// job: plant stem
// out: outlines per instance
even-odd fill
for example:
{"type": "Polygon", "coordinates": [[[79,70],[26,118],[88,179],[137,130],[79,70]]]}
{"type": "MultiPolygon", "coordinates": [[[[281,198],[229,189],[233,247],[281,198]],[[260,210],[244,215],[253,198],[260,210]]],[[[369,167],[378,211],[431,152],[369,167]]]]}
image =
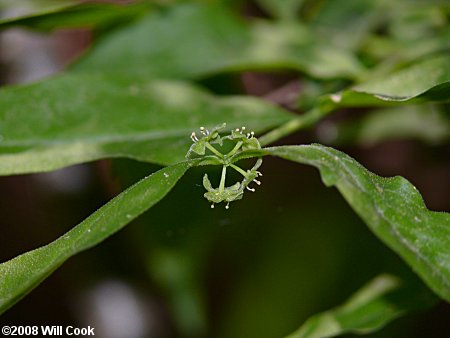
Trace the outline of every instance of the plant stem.
{"type": "Polygon", "coordinates": [[[247,173],[244,170],[237,166],[233,164],[230,164],[231,167],[237,171],[242,175],[245,177],[247,177],[247,173]]]}
{"type": "Polygon", "coordinates": [[[223,159],[223,154],[222,154],[218,151],[211,145],[209,143],[205,143],[206,147],[218,157],[222,159],[223,159]]]}
{"type": "Polygon", "coordinates": [[[271,131],[259,138],[260,146],[265,146],[271,143],[300,129],[304,129],[313,125],[319,121],[333,111],[333,107],[325,107],[323,106],[321,107],[314,108],[303,114],[291,120],[277,128],[271,131]]]}
{"type": "Polygon", "coordinates": [[[225,165],[224,165],[222,170],[221,179],[219,187],[219,191],[222,192],[224,191],[225,186],[225,182],[227,166],[225,165]]]}
{"type": "Polygon", "coordinates": [[[240,141],[235,145],[235,147],[225,156],[230,157],[236,153],[242,145],[243,143],[244,142],[240,141]]]}

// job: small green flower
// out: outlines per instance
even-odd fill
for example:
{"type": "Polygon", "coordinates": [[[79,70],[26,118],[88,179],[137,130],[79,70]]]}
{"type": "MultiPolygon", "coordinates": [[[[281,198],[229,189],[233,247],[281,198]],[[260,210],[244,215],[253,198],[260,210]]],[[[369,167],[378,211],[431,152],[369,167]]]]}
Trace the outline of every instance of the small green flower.
{"type": "Polygon", "coordinates": [[[194,143],[191,146],[186,156],[191,159],[193,153],[200,155],[205,155],[208,145],[215,144],[223,145],[223,141],[219,134],[219,131],[225,128],[226,124],[225,123],[220,126],[218,126],[209,131],[203,127],[200,128],[200,132],[204,136],[198,139],[196,133],[192,131],[191,138],[194,143]]]}
{"type": "Polygon", "coordinates": [[[256,150],[261,149],[259,142],[254,136],[254,132],[245,133],[245,127],[235,129],[231,131],[230,135],[221,137],[219,131],[224,129],[226,125],[225,123],[220,126],[216,127],[209,131],[203,127],[200,128],[200,133],[204,136],[199,139],[194,131],[191,135],[193,143],[186,156],[188,158],[200,158],[206,155],[207,149],[212,153],[208,155],[214,157],[218,162],[222,164],[222,173],[220,183],[218,188],[213,188],[207,174],[203,176],[203,184],[207,192],[203,195],[208,201],[212,202],[211,209],[214,205],[222,202],[226,202],[226,209],[230,208],[228,203],[242,199],[245,189],[254,192],[254,188],[249,187],[250,183],[262,184],[257,178],[262,175],[257,169],[262,165],[262,158],[258,158],[254,166],[250,170],[245,170],[234,164],[233,159],[242,152],[248,150],[256,150]],[[243,180],[228,187],[225,186],[227,168],[230,167],[237,171],[243,176],[243,180]],[[222,153],[215,147],[211,144],[217,144],[222,148],[224,140],[235,142],[233,149],[226,154],[222,153]]]}
{"type": "Polygon", "coordinates": [[[215,203],[227,202],[226,208],[229,209],[229,203],[238,200],[242,199],[243,195],[243,189],[241,189],[241,183],[237,182],[233,185],[229,187],[220,188],[213,188],[206,173],[203,178],[203,184],[207,192],[203,195],[208,201],[212,202],[211,208],[214,208],[215,203]]]}

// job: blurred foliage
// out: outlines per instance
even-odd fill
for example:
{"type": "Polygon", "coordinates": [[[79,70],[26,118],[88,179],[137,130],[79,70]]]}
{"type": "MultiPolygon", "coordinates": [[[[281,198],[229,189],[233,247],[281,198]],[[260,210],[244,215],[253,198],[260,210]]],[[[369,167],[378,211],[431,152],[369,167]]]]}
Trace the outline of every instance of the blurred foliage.
{"type": "Polygon", "coordinates": [[[329,123],[322,126],[322,130],[323,134],[332,135],[332,139],[322,141],[337,144],[349,144],[356,143],[365,146],[371,146],[393,138],[417,139],[432,145],[445,144],[450,137],[450,120],[441,107],[433,105],[424,105],[420,106],[398,107],[380,110],[375,110],[368,114],[356,119],[339,123],[329,123]]]}
{"type": "MultiPolygon", "coordinates": [[[[26,6],[27,1],[21,2],[22,7],[19,8],[15,5],[11,3],[6,7],[6,16],[0,18],[0,29],[4,29],[16,26],[25,26],[32,29],[44,32],[59,28],[65,28],[82,27],[91,29],[95,29],[96,32],[117,26],[121,23],[126,23],[138,17],[152,7],[148,3],[142,2],[125,6],[121,6],[113,4],[83,3],[78,4],[76,1],[44,1],[29,1],[30,8],[26,6]],[[12,14],[8,16],[8,7],[13,9],[12,14]],[[30,6],[35,2],[37,2],[34,6],[30,6]]],[[[0,10],[2,8],[0,1],[0,10]]]]}
{"type": "MultiPolygon", "coordinates": [[[[0,265],[0,301],[3,311],[17,301],[72,255],[105,239],[158,201],[174,186],[172,192],[118,235],[92,251],[77,256],[61,269],[67,273],[63,292],[72,295],[111,276],[139,284],[161,304],[162,337],[268,338],[285,336],[302,326],[292,337],[329,337],[353,332],[371,337],[441,337],[448,322],[448,309],[430,321],[426,311],[386,324],[410,311],[427,310],[436,300],[408,266],[372,235],[336,191],[323,188],[315,170],[270,157],[263,162],[263,186],[228,210],[211,209],[202,197],[201,179],[206,169],[214,182],[221,175],[217,168],[192,168],[177,182],[189,164],[161,169],[157,165],[181,162],[190,144],[189,133],[200,126],[211,127],[227,121],[229,130],[245,125],[259,133],[274,129],[260,139],[266,145],[290,135],[286,142],[316,142],[315,134],[297,130],[316,127],[319,140],[352,152],[365,165],[363,153],[394,139],[419,139],[438,160],[428,166],[448,170],[448,161],[450,81],[450,6],[446,0],[359,0],[337,1],[315,0],[143,1],[121,4],[39,0],[16,1],[0,0],[0,30],[18,27],[49,33],[68,28],[90,29],[94,33],[92,47],[62,74],[30,84],[5,87],[0,90],[0,173],[6,175],[46,171],[97,159],[124,157],[154,164],[118,159],[100,176],[110,193],[132,186],[58,240],[0,265]],[[267,83],[249,81],[260,72],[267,74],[267,83]],[[347,300],[349,296],[380,273],[390,273],[377,278],[347,300]],[[278,96],[293,113],[273,104],[278,96]],[[250,97],[249,93],[262,92],[267,87],[265,98],[250,97]],[[366,147],[364,152],[354,150],[361,144],[366,147]],[[155,174],[133,185],[151,172],[155,174]]],[[[431,214],[404,178],[383,179],[369,173],[354,160],[337,151],[338,160],[323,161],[296,149],[282,156],[319,166],[338,182],[338,188],[370,228],[406,260],[437,293],[448,300],[449,285],[439,284],[437,274],[448,271],[448,213],[432,213],[438,218],[416,229],[415,217],[431,214]],[[384,185],[384,195],[365,185],[373,177],[384,185]],[[377,220],[384,213],[392,227],[381,231],[377,220]],[[414,231],[432,235],[425,244],[414,231]]],[[[41,300],[52,301],[45,286],[52,278],[1,317],[8,324],[26,313],[47,323],[59,310],[45,312],[41,300]]],[[[434,185],[449,185],[448,175],[435,176],[434,185]]],[[[77,224],[81,217],[73,212],[69,224],[77,224]]],[[[397,167],[398,174],[411,173],[405,168],[397,167]]]]}
{"type": "Polygon", "coordinates": [[[316,315],[309,319],[299,330],[288,336],[290,338],[325,337],[335,336],[347,332],[353,332],[363,335],[374,331],[385,325],[388,321],[401,315],[404,310],[413,307],[421,308],[430,301],[427,298],[422,296],[418,290],[408,290],[406,286],[401,284],[395,277],[388,275],[380,275],[372,280],[355,294],[343,305],[335,309],[316,315]],[[412,294],[415,298],[410,298],[412,294]]]}
{"type": "Polygon", "coordinates": [[[153,77],[200,78],[223,72],[248,70],[287,69],[299,70],[320,78],[348,77],[352,78],[361,71],[361,66],[355,57],[347,51],[336,47],[331,47],[315,37],[309,29],[300,23],[290,22],[273,22],[262,20],[244,21],[222,5],[207,5],[184,4],[160,12],[152,13],[126,28],[112,34],[103,40],[75,66],[75,70],[93,72],[124,73],[136,76],[153,77]],[[155,32],[151,36],[147,32],[155,32]]]}

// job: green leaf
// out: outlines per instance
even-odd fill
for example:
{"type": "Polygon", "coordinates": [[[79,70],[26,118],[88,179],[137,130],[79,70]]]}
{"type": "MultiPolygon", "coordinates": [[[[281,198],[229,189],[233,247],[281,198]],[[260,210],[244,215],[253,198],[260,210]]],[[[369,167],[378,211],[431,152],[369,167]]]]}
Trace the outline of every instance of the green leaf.
{"type": "Polygon", "coordinates": [[[102,28],[107,27],[115,23],[128,21],[146,12],[150,6],[146,3],[138,2],[138,3],[126,5],[86,3],[61,6],[44,11],[32,12],[25,12],[27,15],[16,16],[12,17],[0,18],[0,29],[3,29],[15,26],[22,26],[39,30],[47,31],[59,28],[87,27],[92,28],[102,28]]]}
{"type": "Polygon", "coordinates": [[[450,101],[450,56],[445,54],[423,60],[397,72],[379,79],[371,80],[366,83],[356,86],[352,89],[328,96],[322,100],[321,104],[331,104],[339,107],[385,105],[423,102],[432,101],[439,101],[446,102],[450,101]]]}
{"type": "Polygon", "coordinates": [[[161,164],[172,164],[183,160],[191,144],[190,134],[201,126],[210,128],[227,121],[229,129],[247,125],[257,132],[276,126],[293,118],[288,112],[255,98],[238,96],[222,97],[215,96],[197,87],[181,82],[131,80],[123,77],[88,74],[68,74],[39,83],[0,90],[0,174],[4,175],[47,171],[78,163],[109,157],[126,157],[161,164]]]}
{"type": "MultiPolygon", "coordinates": [[[[435,1],[397,1],[375,0],[349,0],[344,2],[334,1],[328,1],[316,2],[310,10],[311,16],[309,24],[311,28],[317,35],[319,39],[323,39],[334,46],[351,49],[361,55],[366,63],[374,66],[377,73],[391,70],[422,57],[429,57],[438,51],[448,52],[450,45],[449,35],[450,31],[447,20],[448,7],[443,2],[435,1]]],[[[372,77],[372,73],[367,74],[372,77]]]]}
{"type": "Polygon", "coordinates": [[[444,1],[429,1],[425,2],[417,1],[400,1],[392,3],[391,7],[395,14],[391,16],[391,22],[387,30],[389,35],[398,42],[403,41],[415,41],[419,38],[432,38],[438,30],[448,28],[448,21],[447,17],[448,13],[448,2],[444,1]]]}
{"type": "Polygon", "coordinates": [[[385,24],[386,18],[386,10],[390,7],[388,2],[384,0],[348,0],[344,1],[323,1],[318,4],[314,14],[309,23],[311,27],[317,34],[318,38],[324,39],[334,46],[349,49],[355,50],[363,44],[371,32],[377,28],[381,23],[385,24]]]}
{"type": "Polygon", "coordinates": [[[409,67],[391,76],[379,80],[356,86],[354,90],[359,92],[373,95],[381,99],[386,100],[402,101],[409,100],[418,96],[426,96],[431,99],[442,100],[450,100],[450,93],[444,88],[448,88],[450,80],[450,56],[447,54],[438,57],[428,58],[409,67]],[[430,93],[430,89],[445,85],[446,86],[440,88],[432,93],[430,93]]]}
{"type": "Polygon", "coordinates": [[[400,64],[407,64],[423,58],[428,58],[439,53],[448,52],[450,49],[450,27],[441,31],[435,33],[431,36],[423,37],[419,37],[412,41],[397,41],[385,36],[371,36],[366,39],[364,47],[364,52],[370,55],[381,62],[377,67],[377,72],[385,73],[390,70],[395,69],[400,64]]]}
{"type": "Polygon", "coordinates": [[[255,20],[250,23],[240,19],[223,7],[218,5],[184,4],[170,8],[162,13],[154,12],[126,28],[116,31],[100,41],[85,58],[75,65],[75,69],[80,71],[130,74],[134,76],[151,77],[201,78],[215,73],[248,70],[264,70],[291,69],[305,72],[319,78],[340,77],[354,77],[360,72],[362,67],[353,54],[330,46],[313,36],[308,28],[294,22],[271,23],[261,20],[255,20]]]}
{"type": "Polygon", "coordinates": [[[5,311],[28,293],[39,284],[70,257],[80,252],[96,245],[122,228],[127,224],[158,202],[169,192],[190,166],[190,162],[184,162],[173,166],[164,168],[140,181],[113,199],[71,230],[56,240],[49,244],[16,257],[0,265],[0,313],[5,311]]]}
{"type": "Polygon", "coordinates": [[[444,299],[450,302],[450,213],[431,211],[427,209],[421,196],[415,187],[403,177],[383,178],[368,171],[356,161],[347,155],[334,149],[320,145],[303,145],[301,146],[284,146],[265,149],[268,154],[275,155],[289,160],[314,166],[319,169],[324,183],[328,186],[336,186],[350,205],[369,227],[382,241],[403,258],[434,292],[444,299]]]}
{"type": "Polygon", "coordinates": [[[1,22],[25,18],[35,16],[44,15],[52,13],[56,13],[72,6],[79,2],[75,0],[23,0],[19,1],[15,0],[0,0],[0,10],[2,11],[1,22]]]}
{"type": "Polygon", "coordinates": [[[412,288],[396,277],[389,275],[380,275],[372,280],[366,285],[355,293],[349,300],[342,305],[336,308],[313,316],[306,321],[298,330],[285,338],[322,338],[338,336],[346,333],[363,334],[367,334],[380,329],[393,320],[407,312],[431,305],[433,298],[428,295],[423,293],[419,288],[412,288]]]}
{"type": "Polygon", "coordinates": [[[321,132],[324,136],[325,141],[337,144],[359,143],[365,146],[370,146],[384,141],[390,139],[417,139],[434,145],[447,142],[450,138],[450,118],[436,106],[430,105],[423,105],[419,106],[403,106],[376,110],[356,121],[353,120],[335,125],[328,123],[321,126],[321,132]]]}

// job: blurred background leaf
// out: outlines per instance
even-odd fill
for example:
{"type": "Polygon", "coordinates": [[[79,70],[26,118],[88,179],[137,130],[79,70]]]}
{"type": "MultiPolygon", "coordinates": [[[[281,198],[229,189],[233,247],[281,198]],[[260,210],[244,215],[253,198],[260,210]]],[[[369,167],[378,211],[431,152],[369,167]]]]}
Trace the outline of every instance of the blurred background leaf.
{"type": "Polygon", "coordinates": [[[335,123],[329,122],[320,127],[322,134],[331,135],[329,139],[322,141],[334,144],[358,144],[362,146],[369,147],[387,140],[400,139],[417,139],[432,145],[444,144],[448,142],[450,138],[450,116],[441,110],[441,107],[430,105],[426,105],[416,106],[412,105],[407,107],[397,107],[386,109],[374,110],[360,118],[356,118],[342,123],[335,123]]]}
{"type": "Polygon", "coordinates": [[[0,134],[3,140],[0,144],[0,173],[4,175],[54,170],[66,166],[108,157],[127,157],[160,164],[176,163],[183,160],[191,144],[190,134],[201,126],[211,128],[227,121],[229,129],[248,125],[258,133],[292,119],[291,114],[275,106],[255,98],[239,96],[221,97],[212,95],[206,91],[189,83],[162,81],[145,81],[117,76],[82,73],[62,75],[42,82],[14,88],[6,88],[0,91],[1,117],[0,134]]]}
{"type": "Polygon", "coordinates": [[[364,335],[380,329],[390,322],[406,312],[416,309],[420,309],[428,306],[434,303],[433,299],[426,291],[422,293],[425,289],[415,286],[405,286],[403,282],[396,277],[391,275],[380,275],[372,280],[359,290],[346,302],[342,305],[326,312],[315,315],[307,320],[298,330],[288,336],[287,338],[318,338],[335,337],[350,332],[357,334],[364,335]]]}
{"type": "Polygon", "coordinates": [[[2,10],[2,20],[16,20],[20,18],[24,18],[28,17],[44,15],[51,13],[56,13],[62,11],[72,6],[80,1],[75,0],[25,0],[18,2],[14,0],[0,0],[0,10],[2,10]]]}
{"type": "MultiPolygon", "coordinates": [[[[49,1],[34,1],[35,5],[28,10],[19,11],[20,15],[10,16],[8,12],[0,17],[0,29],[5,29],[18,26],[40,31],[50,31],[54,29],[69,28],[79,28],[79,27],[99,30],[100,29],[105,30],[119,23],[126,23],[146,13],[151,7],[148,2],[139,2],[126,5],[122,5],[103,3],[79,3],[79,1],[49,1]],[[40,4],[40,2],[49,2],[48,9],[44,4],[40,4]]],[[[16,6],[12,6],[17,11],[16,6]]]]}
{"type": "Polygon", "coordinates": [[[319,109],[330,111],[339,107],[358,107],[387,106],[426,102],[448,102],[450,99],[450,57],[446,54],[441,54],[412,64],[405,68],[391,74],[385,75],[378,78],[377,77],[337,93],[324,95],[318,98],[318,103],[319,109]]]}
{"type": "Polygon", "coordinates": [[[443,54],[420,61],[390,76],[379,79],[373,79],[369,82],[357,86],[353,89],[358,92],[371,94],[381,99],[405,101],[420,95],[426,96],[432,100],[438,100],[445,101],[450,99],[448,90],[450,79],[450,58],[448,54],[443,54]]]}
{"type": "Polygon", "coordinates": [[[125,29],[111,34],[100,43],[74,66],[76,70],[93,72],[105,71],[113,73],[126,73],[134,76],[157,77],[200,78],[223,72],[240,71],[253,69],[262,70],[290,69],[304,72],[320,78],[348,77],[352,78],[362,70],[362,66],[352,54],[337,48],[332,48],[316,39],[305,26],[292,22],[282,22],[272,23],[265,21],[246,22],[222,6],[214,5],[185,4],[180,6],[176,6],[161,13],[153,13],[125,29]]]}

